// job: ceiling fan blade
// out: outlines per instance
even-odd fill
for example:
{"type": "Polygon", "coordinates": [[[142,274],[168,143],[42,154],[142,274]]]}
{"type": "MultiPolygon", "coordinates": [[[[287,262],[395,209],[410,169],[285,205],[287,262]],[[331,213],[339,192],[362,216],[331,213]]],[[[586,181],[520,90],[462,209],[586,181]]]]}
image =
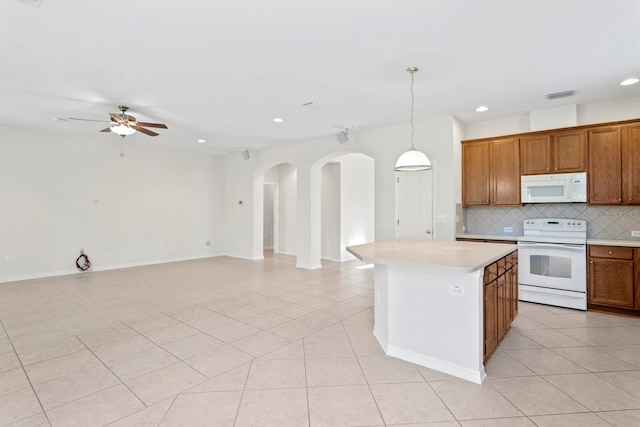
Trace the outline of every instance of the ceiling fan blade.
{"type": "Polygon", "coordinates": [[[137,125],[141,125],[141,126],[157,128],[168,129],[168,128],[165,124],[157,123],[138,122],[137,121],[137,125]]]}
{"type": "Polygon", "coordinates": [[[111,117],[111,121],[118,123],[122,123],[124,121],[122,116],[119,114],[113,113],[109,113],[110,117],[111,117]]]}
{"type": "Polygon", "coordinates": [[[96,122],[107,123],[111,123],[110,121],[100,120],[89,119],[77,118],[69,118],[67,120],[87,121],[96,122]]]}
{"type": "Polygon", "coordinates": [[[98,131],[101,132],[111,132],[111,130],[109,126],[108,128],[106,128],[102,130],[98,131]]]}
{"type": "Polygon", "coordinates": [[[140,132],[150,136],[155,136],[159,135],[158,133],[151,131],[140,126],[139,125],[139,124],[134,125],[136,126],[131,126],[135,129],[140,132]]]}

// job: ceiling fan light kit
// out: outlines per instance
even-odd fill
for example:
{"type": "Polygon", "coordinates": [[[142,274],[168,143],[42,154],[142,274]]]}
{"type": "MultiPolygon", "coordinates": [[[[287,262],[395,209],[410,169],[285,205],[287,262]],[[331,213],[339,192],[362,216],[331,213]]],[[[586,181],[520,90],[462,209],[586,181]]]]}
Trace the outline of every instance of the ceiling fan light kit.
{"type": "Polygon", "coordinates": [[[117,134],[123,138],[136,132],[140,132],[150,136],[156,136],[160,134],[145,128],[149,127],[165,129],[169,129],[165,124],[157,123],[138,122],[135,117],[134,117],[125,113],[130,109],[126,106],[119,106],[120,113],[109,113],[110,121],[95,120],[91,119],[70,118],[67,120],[93,121],[98,122],[108,123],[111,125],[99,132],[111,132],[117,134]]]}
{"type": "Polygon", "coordinates": [[[414,135],[415,131],[414,120],[414,94],[413,90],[414,80],[414,74],[419,69],[415,67],[411,67],[406,69],[411,75],[411,84],[410,88],[411,96],[411,115],[410,119],[411,127],[411,146],[409,150],[401,155],[396,162],[395,171],[402,172],[408,172],[429,170],[432,168],[431,163],[427,156],[423,153],[415,149],[414,142],[414,135]]]}
{"type": "Polygon", "coordinates": [[[122,124],[117,124],[119,125],[112,126],[108,129],[112,132],[124,137],[132,134],[136,132],[136,129],[133,128],[122,124]]]}

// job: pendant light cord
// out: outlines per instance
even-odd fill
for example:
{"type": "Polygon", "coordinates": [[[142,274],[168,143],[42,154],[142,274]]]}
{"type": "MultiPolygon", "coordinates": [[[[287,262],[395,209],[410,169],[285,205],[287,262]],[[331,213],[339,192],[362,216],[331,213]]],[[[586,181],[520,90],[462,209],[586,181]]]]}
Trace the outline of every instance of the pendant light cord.
{"type": "Polygon", "coordinates": [[[411,83],[410,87],[411,97],[411,114],[410,118],[411,128],[411,148],[415,150],[414,141],[414,135],[415,131],[414,120],[414,93],[413,89],[414,85],[414,74],[417,69],[411,68],[410,68],[406,71],[409,71],[411,75],[411,83]]]}

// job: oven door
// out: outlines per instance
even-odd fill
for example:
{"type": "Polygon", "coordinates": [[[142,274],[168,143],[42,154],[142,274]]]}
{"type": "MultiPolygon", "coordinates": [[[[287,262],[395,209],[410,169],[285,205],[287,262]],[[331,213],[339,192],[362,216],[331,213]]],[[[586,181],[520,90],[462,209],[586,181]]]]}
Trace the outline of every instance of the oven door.
{"type": "Polygon", "coordinates": [[[545,243],[533,242],[518,242],[519,266],[519,283],[523,285],[537,286],[546,288],[579,292],[586,292],[586,244],[578,244],[545,243]]]}

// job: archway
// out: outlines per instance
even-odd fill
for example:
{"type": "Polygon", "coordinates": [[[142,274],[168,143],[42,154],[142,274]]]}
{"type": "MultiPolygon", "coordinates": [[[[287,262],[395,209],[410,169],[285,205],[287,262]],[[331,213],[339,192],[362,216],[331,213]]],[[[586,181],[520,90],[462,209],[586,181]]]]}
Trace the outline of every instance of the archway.
{"type": "Polygon", "coordinates": [[[375,196],[374,159],[361,153],[347,152],[340,152],[325,156],[311,165],[309,177],[309,192],[304,195],[308,197],[308,233],[299,236],[299,246],[298,266],[308,268],[321,268],[321,259],[328,259],[336,261],[344,261],[353,258],[346,250],[346,246],[375,241],[375,196]]]}
{"type": "Polygon", "coordinates": [[[254,173],[253,198],[253,259],[263,259],[265,248],[279,254],[296,255],[297,231],[297,168],[288,163],[280,163],[263,166],[254,173]]]}

